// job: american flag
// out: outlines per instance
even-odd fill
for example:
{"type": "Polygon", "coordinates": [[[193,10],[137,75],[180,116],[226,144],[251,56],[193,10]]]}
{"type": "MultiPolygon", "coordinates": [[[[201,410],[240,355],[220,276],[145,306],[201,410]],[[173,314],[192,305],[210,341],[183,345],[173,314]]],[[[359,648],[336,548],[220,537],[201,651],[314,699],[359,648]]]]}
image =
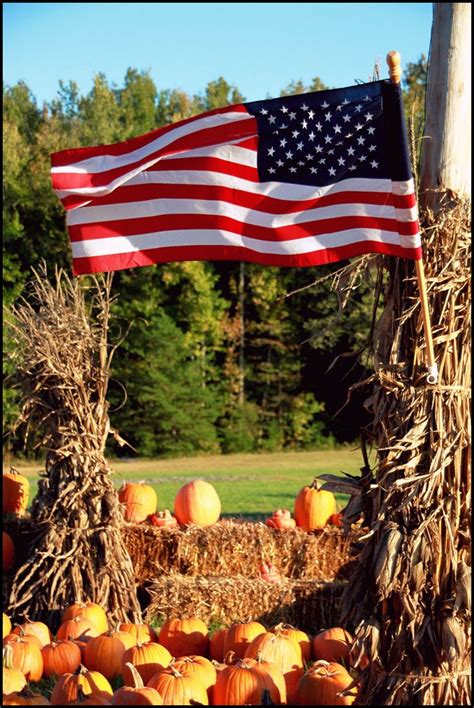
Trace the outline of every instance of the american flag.
{"type": "Polygon", "coordinates": [[[314,266],[373,252],[417,259],[422,257],[418,218],[399,86],[384,80],[344,88],[239,104],[205,113],[117,144],[65,150],[52,155],[52,184],[66,211],[75,274],[103,272],[180,260],[238,260],[274,266],[314,266]]]}

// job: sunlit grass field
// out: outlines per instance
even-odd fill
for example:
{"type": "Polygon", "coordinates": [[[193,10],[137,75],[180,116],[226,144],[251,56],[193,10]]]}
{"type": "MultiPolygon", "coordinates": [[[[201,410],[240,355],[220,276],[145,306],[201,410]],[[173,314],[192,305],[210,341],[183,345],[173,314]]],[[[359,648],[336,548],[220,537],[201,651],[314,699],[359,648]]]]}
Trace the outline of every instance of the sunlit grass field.
{"type": "MultiPolygon", "coordinates": [[[[111,460],[110,465],[114,472],[114,484],[118,489],[124,481],[136,481],[143,480],[155,488],[158,498],[158,509],[173,509],[174,498],[179,488],[188,481],[199,478],[209,481],[216,488],[222,503],[222,515],[261,519],[277,508],[287,508],[293,511],[295,497],[303,486],[311,483],[316,476],[324,473],[339,474],[343,472],[358,474],[363,462],[360,450],[344,448],[335,450],[254,454],[240,454],[153,460],[147,459],[135,459],[128,461],[111,460]]],[[[41,465],[15,462],[17,469],[30,478],[31,488],[30,501],[36,493],[38,477],[41,465]]],[[[342,508],[347,501],[347,496],[336,494],[338,508],[342,508]]]]}

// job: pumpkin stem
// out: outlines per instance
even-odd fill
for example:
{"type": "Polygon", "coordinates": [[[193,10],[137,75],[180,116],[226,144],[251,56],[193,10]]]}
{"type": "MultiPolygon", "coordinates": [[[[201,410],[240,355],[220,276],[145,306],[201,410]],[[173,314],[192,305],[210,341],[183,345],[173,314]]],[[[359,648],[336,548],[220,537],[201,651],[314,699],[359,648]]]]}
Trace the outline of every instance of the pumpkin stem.
{"type": "Polygon", "coordinates": [[[141,676],[136,668],[130,661],[125,664],[131,672],[135,690],[136,689],[140,688],[144,688],[144,684],[141,676]]]}
{"type": "Polygon", "coordinates": [[[175,678],[179,678],[183,676],[183,674],[176,669],[173,665],[173,661],[172,663],[171,661],[168,667],[171,671],[173,674],[175,678]]]}
{"type": "Polygon", "coordinates": [[[236,659],[235,651],[231,650],[229,650],[226,654],[224,658],[224,663],[227,664],[232,664],[236,659]]]}
{"type": "Polygon", "coordinates": [[[320,490],[322,486],[317,477],[315,477],[311,485],[310,486],[311,489],[315,489],[319,491],[320,490]]]}

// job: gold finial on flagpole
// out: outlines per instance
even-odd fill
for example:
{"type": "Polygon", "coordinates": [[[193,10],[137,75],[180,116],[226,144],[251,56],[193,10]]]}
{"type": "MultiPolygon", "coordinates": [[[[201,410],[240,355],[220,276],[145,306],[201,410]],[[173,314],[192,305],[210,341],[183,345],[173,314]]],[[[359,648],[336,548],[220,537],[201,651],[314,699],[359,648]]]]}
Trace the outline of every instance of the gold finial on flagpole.
{"type": "Polygon", "coordinates": [[[386,59],[389,69],[389,75],[392,83],[399,84],[401,80],[401,58],[399,52],[395,50],[393,50],[387,53],[386,59]]]}
{"type": "MultiPolygon", "coordinates": [[[[424,260],[420,259],[415,261],[416,274],[419,288],[426,349],[427,368],[428,368],[427,382],[430,384],[436,384],[438,380],[438,368],[435,359],[428,302],[426,280],[423,261],[424,260]]],[[[398,51],[393,50],[387,53],[386,59],[389,69],[389,75],[392,83],[398,85],[401,81],[401,58],[398,51]]]]}

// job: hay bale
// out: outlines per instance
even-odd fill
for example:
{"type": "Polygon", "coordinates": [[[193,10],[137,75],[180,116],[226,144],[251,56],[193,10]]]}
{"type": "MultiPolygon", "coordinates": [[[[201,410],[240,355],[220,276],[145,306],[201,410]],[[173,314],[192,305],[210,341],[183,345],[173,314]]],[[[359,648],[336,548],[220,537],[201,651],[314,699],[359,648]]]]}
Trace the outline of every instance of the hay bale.
{"type": "Polygon", "coordinates": [[[298,528],[282,532],[268,527],[260,522],[246,522],[235,520],[223,520],[208,528],[193,526],[173,528],[158,528],[144,524],[137,525],[127,524],[124,529],[126,546],[133,561],[138,584],[160,577],[164,574],[177,573],[188,576],[229,576],[258,577],[260,564],[267,561],[275,565],[281,575],[287,578],[326,581],[347,579],[354,561],[350,562],[351,548],[354,537],[344,538],[341,529],[329,528],[309,533],[298,528]]]}
{"type": "Polygon", "coordinates": [[[240,576],[230,577],[188,577],[178,574],[172,574],[148,583],[146,589],[150,599],[145,616],[146,623],[155,620],[160,622],[171,616],[193,616],[201,618],[205,623],[217,622],[227,625],[238,621],[242,622],[254,619],[268,626],[281,622],[290,623],[310,633],[315,633],[321,629],[337,625],[339,621],[340,597],[346,582],[323,582],[312,580],[297,580],[283,579],[277,583],[271,583],[258,579],[240,576]]]}

